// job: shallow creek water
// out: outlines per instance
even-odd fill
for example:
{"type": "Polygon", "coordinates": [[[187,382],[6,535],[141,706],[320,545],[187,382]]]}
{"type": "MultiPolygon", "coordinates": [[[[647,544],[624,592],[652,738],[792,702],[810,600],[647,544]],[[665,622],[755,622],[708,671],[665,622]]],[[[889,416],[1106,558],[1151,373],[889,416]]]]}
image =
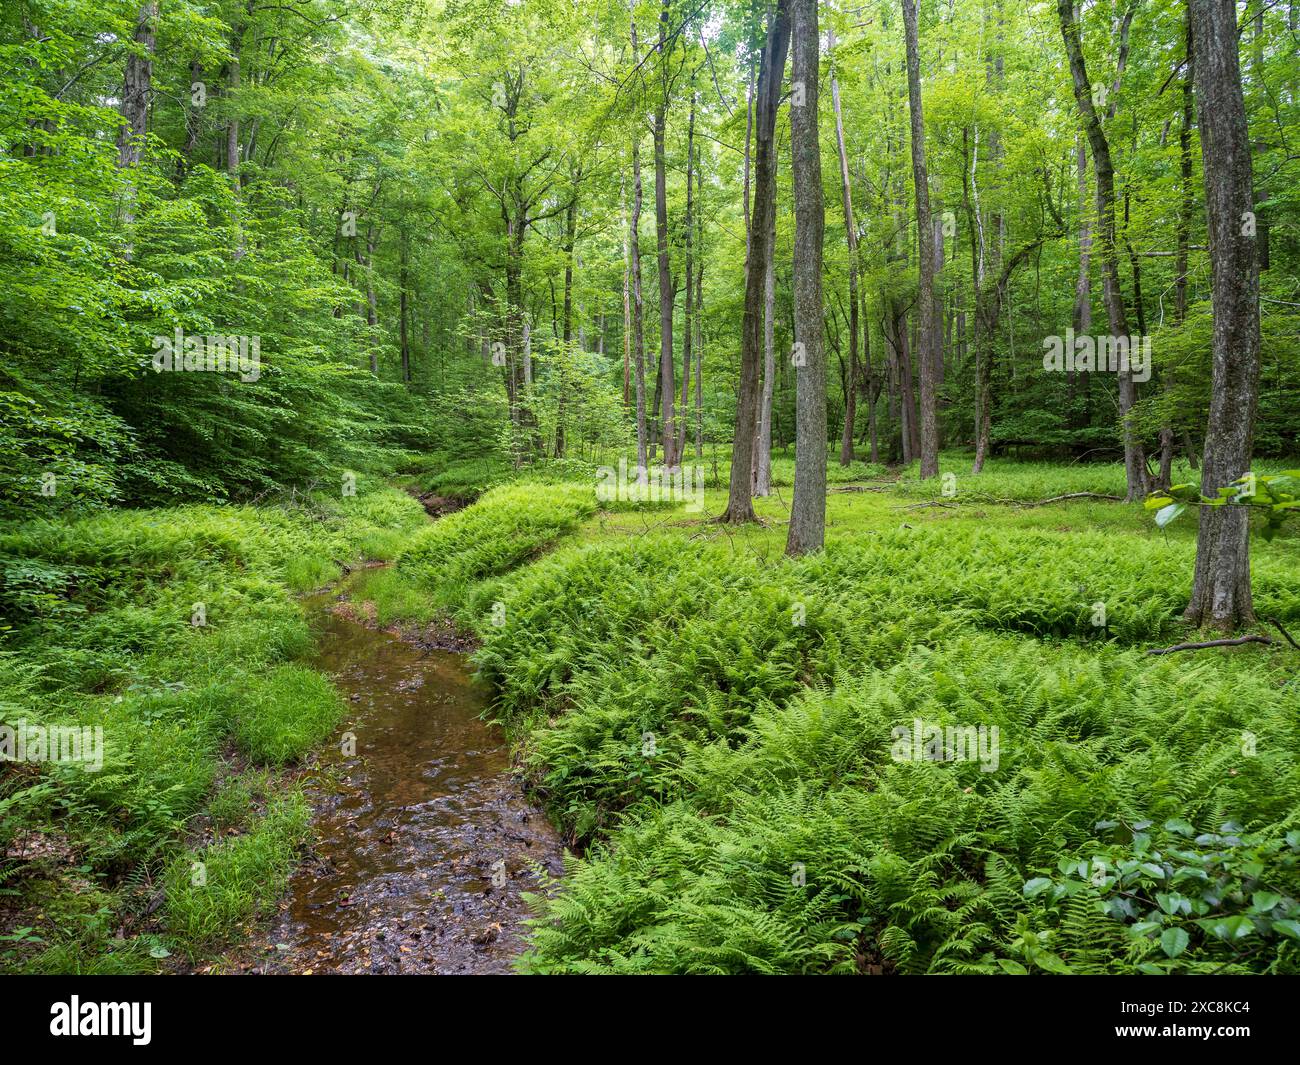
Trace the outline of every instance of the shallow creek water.
{"type": "Polygon", "coordinates": [[[342,588],[308,601],[320,638],[314,667],[330,676],[353,710],[307,784],[316,810],[314,850],[293,877],[290,896],[267,942],[263,970],[322,973],[504,973],[522,948],[527,907],[520,893],[537,888],[536,867],[559,874],[561,844],[542,812],[528,802],[510,771],[509,749],[502,731],[481,719],[485,703],[463,655],[412,643],[348,617],[365,598],[365,570],[355,573],[342,588]],[[355,755],[346,752],[347,733],[355,734],[355,755]]]}

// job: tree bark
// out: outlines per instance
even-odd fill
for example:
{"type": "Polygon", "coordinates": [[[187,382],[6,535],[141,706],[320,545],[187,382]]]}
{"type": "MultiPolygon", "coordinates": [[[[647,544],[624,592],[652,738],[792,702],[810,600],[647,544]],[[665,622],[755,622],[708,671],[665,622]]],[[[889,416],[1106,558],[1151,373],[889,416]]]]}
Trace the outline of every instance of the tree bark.
{"type": "Polygon", "coordinates": [[[761,350],[763,291],[775,206],[775,161],[773,143],[790,32],[787,0],[776,0],[769,23],[766,43],[761,58],[756,102],[754,199],[750,221],[750,253],[746,265],[746,285],[742,332],[740,377],[732,451],[728,505],[720,520],[731,523],[756,521],[751,496],[754,436],[758,401],[758,367],[761,350]]]}
{"type": "Polygon", "coordinates": [[[625,414],[630,404],[630,383],[631,377],[630,364],[631,325],[630,263],[629,259],[628,226],[626,211],[625,188],[623,178],[620,179],[620,208],[623,224],[623,255],[624,259],[623,278],[623,403],[625,414]]]}
{"type": "Polygon", "coordinates": [[[695,453],[697,461],[703,459],[703,412],[702,387],[703,319],[703,285],[704,267],[703,210],[697,211],[696,224],[698,253],[698,264],[696,274],[696,304],[695,327],[696,332],[695,355],[695,453]]]}
{"type": "Polygon", "coordinates": [[[408,267],[409,251],[409,238],[407,230],[403,228],[400,233],[399,248],[399,328],[401,365],[403,382],[409,386],[412,379],[408,323],[408,310],[409,300],[408,291],[409,271],[408,267]]]}
{"type": "Polygon", "coordinates": [[[903,0],[911,133],[911,150],[918,236],[919,277],[918,290],[918,361],[920,385],[920,476],[926,478],[938,475],[937,385],[934,353],[938,329],[935,287],[934,238],[931,215],[920,81],[918,27],[916,0],[903,0]]]}
{"type": "Polygon", "coordinates": [[[655,199],[659,305],[660,313],[660,393],[662,400],[662,427],[661,434],[665,467],[674,469],[678,464],[675,452],[673,322],[674,295],[668,239],[668,225],[666,179],[666,115],[668,104],[668,29],[669,13],[668,0],[664,0],[660,15],[658,48],[661,73],[661,90],[656,100],[653,131],[655,174],[655,199]]]}
{"type": "MultiPolygon", "coordinates": [[[[1189,264],[1190,233],[1195,207],[1191,142],[1191,130],[1194,114],[1193,72],[1194,68],[1194,33],[1190,8],[1185,20],[1185,57],[1182,84],[1182,103],[1179,132],[1180,184],[1180,200],[1176,237],[1174,299],[1174,322],[1181,325],[1186,319],[1189,264]]],[[[1164,425],[1160,431],[1161,453],[1160,471],[1155,487],[1166,489],[1172,484],[1172,463],[1175,433],[1172,425],[1164,425]]],[[[1189,435],[1183,430],[1184,449],[1193,468],[1196,461],[1190,447],[1189,435]]],[[[1165,391],[1173,388],[1169,373],[1162,374],[1165,391]]]]}
{"type": "MultiPolygon", "coordinates": [[[[859,294],[857,237],[853,209],[839,88],[832,65],[830,82],[835,123],[848,257],[849,285],[849,352],[848,385],[845,396],[845,410],[839,462],[843,466],[847,466],[853,461],[854,426],[856,418],[856,399],[858,375],[859,294]]],[[[828,34],[828,51],[833,53],[835,37],[833,29],[828,34]]]]}
{"type": "Polygon", "coordinates": [[[687,144],[685,235],[684,269],[686,285],[684,315],[683,358],[683,373],[678,414],[679,419],[676,453],[679,465],[685,453],[689,430],[689,409],[693,338],[693,301],[694,287],[692,281],[693,264],[694,212],[693,190],[694,168],[694,134],[696,114],[696,94],[692,74],[691,98],[689,114],[687,144]]]}
{"type": "MultiPolygon", "coordinates": [[[[630,258],[632,278],[632,310],[636,397],[637,465],[637,483],[644,485],[648,480],[648,440],[646,406],[644,314],[639,238],[639,228],[643,197],[640,164],[640,142],[642,134],[639,126],[634,134],[632,148],[633,190],[633,206],[629,230],[630,258]]],[[[633,66],[638,64],[638,42],[634,12],[631,19],[631,46],[633,66]]]]}
{"type": "MultiPolygon", "coordinates": [[[[771,496],[772,411],[776,368],[774,339],[775,305],[775,261],[776,219],[773,211],[769,236],[769,249],[764,278],[763,343],[763,369],[757,430],[754,441],[753,459],[754,481],[753,495],[760,497],[771,496]]],[[[773,168],[775,181],[776,164],[774,160],[773,168]]]]}
{"type": "MultiPolygon", "coordinates": [[[[156,45],[156,27],[159,11],[158,0],[149,0],[139,8],[133,41],[135,47],[127,57],[124,73],[121,113],[125,121],[117,132],[118,168],[127,171],[139,163],[148,126],[149,100],[152,84],[153,61],[156,45]]],[[[125,191],[121,212],[123,229],[129,231],[135,220],[137,190],[133,176],[125,191]]],[[[123,251],[128,261],[133,255],[133,246],[129,241],[123,251]]]]}
{"type": "Polygon", "coordinates": [[[152,80],[152,70],[156,41],[156,26],[159,10],[158,0],[149,0],[139,8],[133,41],[135,47],[128,55],[126,61],[120,110],[125,122],[117,131],[118,169],[126,169],[136,165],[139,161],[144,138],[147,132],[148,109],[152,80]]]}
{"type": "MultiPolygon", "coordinates": [[[[1190,0],[1191,13],[1197,27],[1194,79],[1201,141],[1212,278],[1213,362],[1211,403],[1204,452],[1202,494],[1214,499],[1218,490],[1250,470],[1260,368],[1259,269],[1256,229],[1246,224],[1254,210],[1251,150],[1239,68],[1236,5],[1232,0],[1190,0]]],[[[1195,625],[1228,630],[1253,620],[1249,556],[1249,511],[1242,506],[1201,508],[1193,588],[1184,619],[1195,625]]]]}
{"type": "MultiPolygon", "coordinates": [[[[1119,274],[1116,234],[1114,172],[1108,140],[1093,100],[1093,87],[1088,75],[1082,48],[1080,29],[1074,10],[1075,0],[1057,0],[1059,21],[1070,67],[1074,91],[1093,159],[1096,184],[1098,239],[1103,271],[1103,293],[1111,339],[1116,341],[1129,335],[1119,274]]],[[[1137,399],[1137,389],[1130,368],[1123,367],[1118,371],[1119,405],[1123,428],[1128,501],[1144,498],[1147,490],[1147,476],[1144,450],[1132,422],[1131,410],[1137,399]]]]}
{"type": "Polygon", "coordinates": [[[818,115],[819,44],[817,0],[792,0],[792,84],[803,89],[802,104],[796,99],[791,108],[792,172],[796,221],[793,278],[796,341],[802,345],[804,360],[796,372],[796,469],[786,555],[797,557],[824,548],[827,466],[827,409],[822,290],[824,231],[824,207],[821,177],[818,115]]]}

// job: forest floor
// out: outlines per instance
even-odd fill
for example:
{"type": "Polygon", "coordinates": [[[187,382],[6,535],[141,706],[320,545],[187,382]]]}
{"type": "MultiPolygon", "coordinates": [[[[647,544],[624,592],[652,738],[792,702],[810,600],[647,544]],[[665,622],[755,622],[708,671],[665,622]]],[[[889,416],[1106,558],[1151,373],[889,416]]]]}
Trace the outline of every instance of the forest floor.
{"type": "Polygon", "coordinates": [[[319,646],[311,664],[329,677],[353,710],[343,732],[354,744],[325,748],[302,782],[314,810],[314,839],[292,879],[267,937],[239,949],[225,963],[227,971],[313,973],[507,974],[524,945],[525,891],[540,889],[539,875],[559,876],[561,846],[544,813],[531,804],[511,771],[508,745],[500,729],[482,720],[486,700],[462,654],[469,642],[439,626],[378,629],[364,591],[368,568],[347,579],[341,589],[313,597],[319,646]]]}
{"type": "MultiPolygon", "coordinates": [[[[1298,965],[1283,912],[1253,918],[1256,938],[1227,944],[1198,911],[1152,923],[1145,906],[1099,919],[1073,906],[1072,870],[1091,855],[1146,868],[1176,852],[1227,897],[1300,897],[1274,845],[1300,854],[1297,654],[1279,643],[1151,658],[1144,651],[1177,641],[1195,546],[1192,522],[1159,531],[1143,509],[1098,498],[1122,491],[1122,468],[999,462],[970,478],[966,456],[945,455],[943,480],[861,464],[831,471],[826,553],[800,561],[783,558],[790,475],[782,455],[757,526],[720,527],[725,468],[688,504],[593,501],[590,474],[511,477],[464,510],[443,477],[417,477],[420,501],[393,489],[287,507],[193,507],[109,515],[15,531],[0,540],[0,557],[30,574],[0,689],[5,708],[42,706],[30,719],[103,724],[106,771],[7,766],[0,799],[0,968],[47,972],[254,971],[604,972],[973,971],[1286,971],[1298,965]],[[1002,742],[987,764],[919,763],[890,753],[898,727],[921,721],[992,729],[1002,742]],[[1251,877],[1213,851],[1239,825],[1251,877]],[[543,920],[525,943],[523,892],[541,887],[543,920]],[[297,597],[336,579],[344,562],[378,561],[305,605],[297,597]],[[559,882],[561,844],[577,852],[559,882]],[[339,745],[353,733],[360,758],[339,745]]],[[[1300,628],[1300,544],[1293,532],[1253,547],[1257,611],[1300,628]]],[[[1161,907],[1147,883],[1125,883],[1125,894],[1161,907]]]]}

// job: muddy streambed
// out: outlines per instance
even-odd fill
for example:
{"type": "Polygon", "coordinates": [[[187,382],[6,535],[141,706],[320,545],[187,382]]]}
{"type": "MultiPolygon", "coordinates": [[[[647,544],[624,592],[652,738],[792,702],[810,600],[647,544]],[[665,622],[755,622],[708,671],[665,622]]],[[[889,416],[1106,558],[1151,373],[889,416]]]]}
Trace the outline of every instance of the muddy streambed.
{"type": "Polygon", "coordinates": [[[559,875],[561,844],[544,815],[525,798],[510,771],[510,753],[503,732],[481,719],[485,694],[471,682],[471,668],[464,654],[421,646],[352,620],[356,605],[364,603],[368,570],[361,570],[338,589],[307,601],[320,637],[314,667],[331,677],[352,710],[332,745],[321,753],[319,770],[306,782],[316,813],[313,849],[299,868],[258,962],[263,971],[327,973],[508,973],[523,945],[528,910],[521,893],[538,889],[537,868],[559,875]]]}

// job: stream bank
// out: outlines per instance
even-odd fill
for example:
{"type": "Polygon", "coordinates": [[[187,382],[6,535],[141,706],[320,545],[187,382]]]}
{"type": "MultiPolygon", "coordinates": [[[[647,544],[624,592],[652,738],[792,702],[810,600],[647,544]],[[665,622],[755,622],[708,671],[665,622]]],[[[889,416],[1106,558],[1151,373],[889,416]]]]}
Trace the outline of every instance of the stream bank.
{"type": "Polygon", "coordinates": [[[481,719],[487,701],[462,653],[408,641],[366,625],[365,580],[375,570],[358,570],[341,587],[307,601],[320,638],[313,667],[329,676],[354,712],[302,780],[314,807],[316,842],[297,872],[252,969],[259,972],[326,973],[508,973],[525,943],[527,908],[522,892],[540,889],[538,871],[560,875],[562,844],[543,813],[529,802],[511,771],[509,746],[500,729],[481,719]]]}

